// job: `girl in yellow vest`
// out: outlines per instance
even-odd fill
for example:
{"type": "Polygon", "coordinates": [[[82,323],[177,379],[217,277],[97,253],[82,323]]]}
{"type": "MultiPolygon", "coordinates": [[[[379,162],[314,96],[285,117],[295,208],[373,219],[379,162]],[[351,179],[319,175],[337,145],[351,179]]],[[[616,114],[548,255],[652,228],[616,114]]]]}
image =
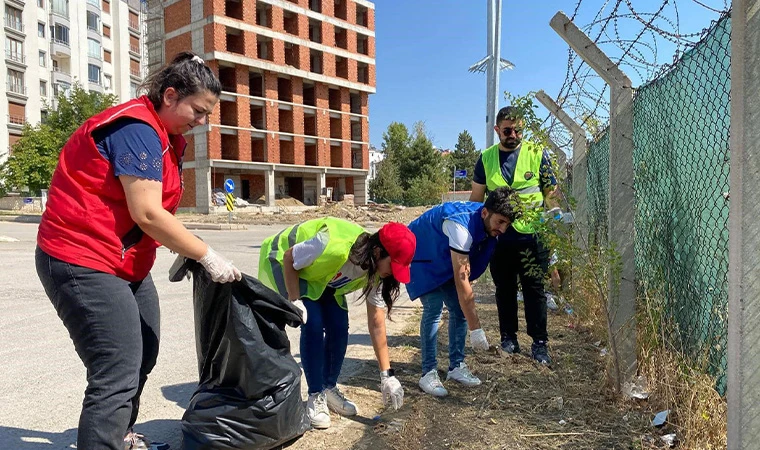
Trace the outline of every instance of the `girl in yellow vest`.
{"type": "Polygon", "coordinates": [[[313,428],[322,429],[330,427],[330,418],[328,409],[345,416],[357,414],[356,404],[345,397],[337,385],[348,342],[348,309],[345,294],[360,290],[367,307],[368,329],[379,366],[383,401],[399,408],[403,402],[403,389],[390,366],[386,336],[385,319],[398,297],[400,284],[409,282],[411,264],[416,245],[415,237],[407,227],[399,223],[388,223],[373,235],[358,225],[341,219],[327,217],[304,222],[286,229],[264,240],[261,249],[259,265],[259,280],[291,300],[302,312],[304,323],[301,327],[300,350],[302,364],[308,387],[308,412],[313,428]]]}

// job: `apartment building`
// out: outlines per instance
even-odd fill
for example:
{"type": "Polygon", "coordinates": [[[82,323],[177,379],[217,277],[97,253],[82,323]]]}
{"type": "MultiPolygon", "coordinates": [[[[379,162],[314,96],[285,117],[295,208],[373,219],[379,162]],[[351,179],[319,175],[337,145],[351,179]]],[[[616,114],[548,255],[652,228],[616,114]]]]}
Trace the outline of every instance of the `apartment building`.
{"type": "Polygon", "coordinates": [[[280,196],[290,196],[308,205],[318,204],[320,195],[331,191],[336,201],[346,194],[354,195],[355,203],[366,204],[369,164],[368,95],[375,92],[375,59],[374,4],[365,0],[169,0],[163,2],[163,29],[150,27],[164,39],[165,60],[169,61],[180,51],[191,50],[203,56],[209,66],[218,74],[223,86],[220,102],[210,118],[208,126],[198,127],[189,134],[183,172],[186,191],[181,208],[206,213],[214,210],[211,200],[214,191],[222,188],[225,178],[234,179],[236,196],[251,200],[263,199],[271,207],[280,196]]]}
{"type": "Polygon", "coordinates": [[[5,57],[0,62],[0,69],[6,73],[5,99],[0,103],[0,163],[6,159],[20,135],[25,123],[37,124],[45,115],[48,108],[54,107],[53,98],[56,93],[69,91],[76,80],[86,89],[116,94],[122,102],[134,97],[143,75],[142,55],[143,51],[141,2],[137,0],[4,0],[5,21],[2,33],[5,43],[5,57]]]}

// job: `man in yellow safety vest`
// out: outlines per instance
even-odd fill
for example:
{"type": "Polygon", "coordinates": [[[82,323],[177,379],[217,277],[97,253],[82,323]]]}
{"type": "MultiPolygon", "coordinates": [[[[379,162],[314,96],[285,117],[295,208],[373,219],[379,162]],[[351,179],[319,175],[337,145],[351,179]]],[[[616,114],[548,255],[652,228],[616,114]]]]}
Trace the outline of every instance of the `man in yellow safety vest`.
{"type": "Polygon", "coordinates": [[[548,268],[549,250],[543,246],[537,234],[536,224],[545,206],[553,206],[552,197],[556,187],[556,179],[553,174],[549,154],[538,144],[522,139],[523,122],[516,108],[509,106],[501,109],[497,114],[495,130],[499,138],[499,143],[483,151],[475,167],[470,201],[483,202],[486,193],[503,186],[511,186],[517,193],[526,210],[521,219],[516,220],[499,239],[490,264],[490,269],[495,285],[502,349],[509,353],[520,353],[517,337],[518,324],[517,301],[517,287],[518,275],[523,291],[527,332],[533,340],[531,356],[540,364],[551,365],[551,359],[548,352],[547,309],[544,287],[544,278],[548,268]]]}

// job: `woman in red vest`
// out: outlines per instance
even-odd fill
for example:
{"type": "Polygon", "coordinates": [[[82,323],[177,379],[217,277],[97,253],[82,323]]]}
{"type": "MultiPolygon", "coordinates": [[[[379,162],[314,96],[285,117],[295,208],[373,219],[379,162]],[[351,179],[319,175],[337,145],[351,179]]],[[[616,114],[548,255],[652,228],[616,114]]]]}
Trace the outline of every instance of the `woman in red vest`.
{"type": "Polygon", "coordinates": [[[131,430],[136,420],[143,385],[157,360],[160,318],[157,292],[150,274],[160,244],[185,257],[199,261],[217,283],[242,279],[240,271],[186,229],[174,215],[183,193],[181,163],[186,143],[182,135],[194,127],[205,123],[219,99],[221,84],[210,68],[196,55],[186,52],[178,55],[170,64],[147,79],[144,86],[148,94],[99,113],[86,121],[70,138],[63,148],[50,186],[48,203],[39,228],[36,255],[37,272],[48,296],[68,331],[78,354],[87,369],[87,386],[78,428],[77,446],[78,450],[103,449],[147,448],[146,441],[131,430]]]}

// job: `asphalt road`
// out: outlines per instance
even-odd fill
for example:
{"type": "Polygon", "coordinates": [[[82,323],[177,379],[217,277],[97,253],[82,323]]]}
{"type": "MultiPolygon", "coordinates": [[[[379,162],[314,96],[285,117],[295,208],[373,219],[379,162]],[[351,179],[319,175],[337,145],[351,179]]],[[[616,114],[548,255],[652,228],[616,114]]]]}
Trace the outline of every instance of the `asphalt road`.
{"type": "MultiPolygon", "coordinates": [[[[75,352],[67,332],[45,294],[36,274],[34,259],[37,224],[0,222],[0,354],[2,365],[0,372],[0,450],[53,450],[74,448],[79,413],[85,387],[85,369],[75,352]]],[[[150,377],[142,396],[141,409],[136,429],[157,440],[167,442],[176,450],[181,447],[180,419],[197,384],[197,365],[194,335],[191,282],[169,283],[167,273],[176,255],[161,247],[152,273],[161,301],[161,348],[157,365],[150,377]]],[[[283,226],[253,226],[247,231],[194,231],[219,252],[232,260],[242,271],[256,276],[260,244],[266,236],[276,233],[283,226]]],[[[352,362],[374,359],[367,331],[366,310],[362,304],[350,307],[350,334],[348,354],[341,377],[351,376],[352,362]]],[[[393,308],[403,317],[413,314],[414,307],[406,297],[393,308]]],[[[288,328],[293,355],[299,360],[297,329],[288,328]]],[[[403,327],[403,320],[389,322],[389,335],[403,327]]]]}

